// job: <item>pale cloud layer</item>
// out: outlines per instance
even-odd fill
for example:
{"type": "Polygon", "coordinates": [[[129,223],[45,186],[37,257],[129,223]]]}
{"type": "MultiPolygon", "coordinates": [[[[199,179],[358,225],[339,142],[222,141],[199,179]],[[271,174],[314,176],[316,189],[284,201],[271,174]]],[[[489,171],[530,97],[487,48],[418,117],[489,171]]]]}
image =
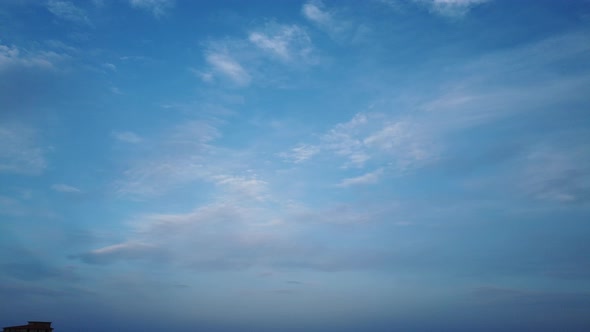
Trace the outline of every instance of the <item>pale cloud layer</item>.
{"type": "MultiPolygon", "coordinates": [[[[321,245],[310,240],[302,241],[310,230],[305,227],[294,227],[292,223],[299,219],[314,221],[306,226],[319,222],[341,224],[367,222],[374,216],[367,213],[359,213],[345,207],[335,207],[328,211],[309,211],[299,208],[292,211],[293,218],[289,224],[277,218],[277,212],[237,201],[222,200],[196,209],[192,212],[180,214],[150,214],[139,217],[132,222],[137,228],[134,237],[125,242],[104,247],[83,254],[78,257],[89,263],[113,263],[119,261],[128,261],[141,260],[182,266],[198,270],[240,270],[254,268],[284,268],[307,269],[323,271],[335,271],[355,269],[368,269],[389,264],[393,259],[394,255],[388,252],[374,249],[353,252],[343,252],[321,245]],[[326,212],[332,215],[326,220],[326,212]]],[[[283,206],[289,210],[294,207],[283,206]]]]}
{"type": "Polygon", "coordinates": [[[47,167],[46,153],[49,149],[44,147],[39,143],[38,134],[33,128],[24,125],[16,124],[4,124],[0,126],[0,172],[29,175],[40,175],[47,167]]]}
{"type": "Polygon", "coordinates": [[[100,318],[97,330],[193,329],[211,331],[333,331],[446,330],[555,330],[582,331],[590,303],[584,291],[590,272],[587,262],[590,200],[590,142],[588,109],[590,85],[588,10],[580,0],[566,3],[555,1],[420,0],[263,2],[210,2],[157,0],[29,1],[0,1],[0,159],[0,298],[11,298],[5,317],[25,317],[28,313],[45,312],[62,330],[76,330],[80,322],[100,318]]]}

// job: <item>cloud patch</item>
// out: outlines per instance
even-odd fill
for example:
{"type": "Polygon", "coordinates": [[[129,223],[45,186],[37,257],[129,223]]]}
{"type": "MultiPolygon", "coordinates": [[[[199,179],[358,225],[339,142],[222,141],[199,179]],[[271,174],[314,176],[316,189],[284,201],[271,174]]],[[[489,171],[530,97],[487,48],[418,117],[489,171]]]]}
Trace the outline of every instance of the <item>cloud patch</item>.
{"type": "Polygon", "coordinates": [[[229,55],[227,54],[215,52],[210,52],[205,57],[207,62],[212,68],[216,72],[221,75],[225,77],[234,83],[239,86],[248,86],[251,81],[251,77],[249,73],[242,67],[242,65],[229,55]]]}
{"type": "Polygon", "coordinates": [[[490,0],[413,0],[416,2],[428,6],[431,12],[435,13],[442,16],[451,17],[460,17],[465,15],[473,8],[484,3],[490,0]]]}
{"type": "Polygon", "coordinates": [[[354,19],[353,15],[346,15],[341,9],[328,9],[322,1],[309,1],[302,6],[301,13],[305,18],[318,28],[324,32],[334,40],[340,43],[351,43],[355,44],[367,40],[367,37],[371,35],[372,29],[366,24],[360,23],[354,19]]]}
{"type": "Polygon", "coordinates": [[[254,31],[249,34],[248,40],[263,51],[282,61],[289,62],[296,62],[310,63],[315,61],[312,57],[313,48],[310,38],[304,29],[296,25],[287,25],[269,24],[265,29],[258,31],[254,31]]]}
{"type": "Polygon", "coordinates": [[[85,11],[72,3],[72,2],[56,0],[50,0],[47,4],[47,10],[57,17],[64,20],[80,24],[91,25],[91,23],[87,16],[85,11]]]}
{"type": "Polygon", "coordinates": [[[377,184],[383,173],[383,169],[379,169],[372,172],[366,173],[360,176],[356,177],[343,179],[338,185],[340,187],[346,187],[362,185],[377,184]]]}
{"type": "Polygon", "coordinates": [[[5,70],[19,68],[32,68],[49,70],[47,69],[54,69],[56,64],[67,58],[67,56],[50,51],[31,52],[26,50],[20,49],[13,45],[4,45],[0,44],[0,75],[4,69],[5,70]]]}
{"type": "Polygon", "coordinates": [[[172,0],[129,0],[132,7],[147,11],[152,13],[156,18],[160,18],[166,15],[169,10],[174,7],[176,1],[172,0]]]}
{"type": "Polygon", "coordinates": [[[280,153],[279,156],[283,158],[284,160],[292,162],[298,164],[303,162],[311,158],[316,154],[320,153],[321,149],[317,146],[304,144],[300,144],[289,151],[280,153]]]}
{"type": "Polygon", "coordinates": [[[302,7],[302,12],[303,16],[312,22],[322,27],[330,29],[335,29],[337,25],[333,17],[332,13],[324,9],[323,3],[316,1],[314,2],[309,2],[305,3],[302,7]]]}
{"type": "Polygon", "coordinates": [[[409,118],[398,120],[392,117],[377,113],[361,112],[352,117],[349,121],[338,123],[325,133],[320,136],[320,142],[314,145],[308,145],[302,144],[288,152],[284,152],[281,156],[290,158],[293,162],[301,163],[311,158],[320,150],[331,153],[346,160],[341,167],[347,168],[351,167],[362,168],[369,162],[375,162],[385,165],[394,164],[400,170],[415,168],[435,160],[438,152],[435,144],[431,142],[431,135],[425,134],[426,129],[419,124],[417,119],[409,118]]]}

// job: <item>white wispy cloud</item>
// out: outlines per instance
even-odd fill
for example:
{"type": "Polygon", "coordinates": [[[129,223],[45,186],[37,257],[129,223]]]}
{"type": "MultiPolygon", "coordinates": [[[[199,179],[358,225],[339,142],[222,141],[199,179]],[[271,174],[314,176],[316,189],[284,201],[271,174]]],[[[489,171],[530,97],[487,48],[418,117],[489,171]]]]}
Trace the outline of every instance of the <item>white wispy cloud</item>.
{"type": "Polygon", "coordinates": [[[123,132],[114,132],[112,133],[112,137],[119,141],[123,142],[128,143],[134,144],[142,142],[143,140],[140,136],[133,132],[129,131],[125,131],[123,132]]]}
{"type": "Polygon", "coordinates": [[[368,154],[366,149],[363,144],[363,138],[364,134],[362,132],[369,124],[369,117],[363,113],[357,113],[352,119],[347,122],[337,124],[326,133],[322,135],[320,146],[338,155],[346,158],[349,160],[349,164],[361,168],[370,157],[368,154]]]}
{"type": "Polygon", "coordinates": [[[213,175],[211,178],[215,183],[228,189],[232,194],[236,194],[242,197],[251,198],[260,201],[262,201],[268,198],[268,193],[267,182],[252,176],[247,177],[245,176],[223,175],[213,175]]]}
{"type": "Polygon", "coordinates": [[[295,164],[301,163],[311,158],[322,150],[317,146],[301,144],[291,149],[289,152],[283,152],[278,155],[288,161],[294,162],[295,164]]]}
{"type": "Polygon", "coordinates": [[[420,127],[418,118],[408,118],[400,120],[383,114],[362,112],[355,115],[351,120],[338,124],[321,136],[320,148],[347,159],[344,167],[363,167],[370,160],[380,163],[394,163],[398,169],[405,169],[424,164],[436,158],[437,151],[428,134],[420,127]]]}
{"type": "Polygon", "coordinates": [[[415,2],[426,5],[430,8],[431,11],[437,14],[449,17],[459,17],[464,15],[470,11],[474,7],[483,3],[490,1],[491,0],[414,0],[415,2]]]}
{"type": "MultiPolygon", "coordinates": [[[[524,44],[514,48],[506,49],[486,54],[471,62],[463,64],[462,74],[466,73],[472,70],[479,70],[491,78],[498,79],[502,78],[511,73],[517,71],[519,75],[515,77],[528,79],[533,72],[549,67],[561,62],[567,62],[580,60],[584,60],[590,50],[590,45],[584,41],[590,38],[590,32],[586,28],[581,30],[576,30],[550,36],[544,39],[524,44]]],[[[521,84],[521,81],[516,81],[515,84],[521,84]]]]}
{"type": "Polygon", "coordinates": [[[164,17],[170,9],[174,7],[176,1],[172,0],[129,0],[131,5],[136,8],[137,8],[151,12],[156,18],[164,17]]]}
{"type": "Polygon", "coordinates": [[[299,61],[309,63],[314,61],[311,57],[313,50],[312,44],[310,38],[304,29],[296,25],[286,25],[270,24],[260,31],[251,32],[248,37],[249,41],[264,51],[284,61],[299,61]]]}
{"type": "Polygon", "coordinates": [[[305,17],[316,24],[330,28],[334,26],[335,24],[334,20],[331,13],[323,9],[323,4],[317,1],[315,2],[309,2],[304,4],[302,8],[302,12],[305,17]]]}
{"type": "Polygon", "coordinates": [[[425,129],[420,128],[419,123],[411,123],[407,121],[397,121],[386,124],[378,131],[371,134],[363,140],[364,145],[377,148],[378,150],[388,152],[397,157],[397,163],[403,167],[407,167],[415,163],[419,163],[436,157],[435,146],[433,142],[429,142],[428,134],[424,133],[425,129]]]}
{"type": "Polygon", "coordinates": [[[91,25],[91,23],[87,16],[85,11],[72,3],[72,2],[56,0],[50,0],[47,4],[47,8],[52,14],[61,19],[73,22],[82,24],[91,25]]]}
{"type": "Polygon", "coordinates": [[[79,189],[73,186],[64,184],[55,184],[51,187],[54,191],[64,193],[81,193],[83,192],[79,189]]]}
{"type": "MultiPolygon", "coordinates": [[[[590,80],[585,72],[573,72],[531,81],[530,77],[554,64],[583,60],[590,47],[581,40],[589,38],[587,32],[575,32],[548,38],[544,40],[495,53],[488,54],[472,61],[458,64],[454,70],[460,76],[453,78],[453,85],[441,81],[441,92],[433,97],[416,96],[416,101],[409,105],[402,105],[401,112],[391,113],[392,106],[378,105],[369,112],[360,112],[347,121],[336,124],[330,130],[318,134],[319,140],[307,142],[304,146],[312,146],[322,151],[322,156],[334,155],[345,159],[344,167],[363,167],[369,163],[374,167],[382,167],[388,171],[415,169],[438,161],[445,151],[453,146],[446,140],[450,136],[476,126],[488,125],[519,113],[536,112],[541,109],[556,108],[573,101],[582,102],[589,100],[584,92],[590,85],[590,80]],[[511,75],[511,82],[506,82],[506,75],[511,75]],[[479,73],[474,76],[469,73],[479,73]]],[[[300,163],[313,157],[296,158],[291,150],[278,154],[300,163]]]]}
{"type": "MultiPolygon", "coordinates": [[[[126,172],[121,190],[128,194],[158,194],[176,186],[192,185],[191,189],[198,193],[204,183],[210,195],[200,201],[200,205],[188,212],[150,213],[137,218],[137,229],[129,233],[124,244],[136,243],[149,244],[151,248],[138,255],[128,255],[125,250],[93,251],[92,255],[108,260],[146,258],[164,253],[184,266],[205,269],[292,266],[311,268],[335,268],[358,266],[327,248],[317,251],[302,240],[314,230],[306,226],[313,223],[361,225],[380,218],[379,213],[345,204],[328,204],[311,207],[295,200],[284,199],[271,178],[247,171],[259,156],[253,154],[241,160],[241,151],[222,148],[216,145],[221,132],[217,124],[199,121],[183,126],[179,126],[159,139],[160,144],[148,158],[136,160],[126,172]]],[[[376,183],[390,172],[409,169],[415,170],[431,162],[435,162],[450,143],[449,136],[494,121],[510,112],[522,112],[522,100],[540,99],[545,102],[544,96],[537,96],[541,90],[545,96],[552,84],[539,90],[544,83],[509,93],[503,87],[490,88],[485,84],[498,81],[494,75],[515,53],[502,56],[500,68],[493,67],[478,71],[480,82],[485,80],[484,86],[465,81],[460,82],[463,88],[449,89],[433,97],[418,98],[407,110],[387,104],[363,111],[311,137],[318,137],[314,141],[287,149],[280,157],[302,165],[322,152],[323,161],[331,156],[339,158],[317,167],[330,173],[340,166],[372,167],[370,172],[359,171],[360,176],[342,179],[336,186],[351,187],[376,183]]],[[[571,185],[577,180],[588,181],[583,177],[567,177],[567,186],[547,187],[571,172],[569,166],[546,176],[534,192],[542,199],[581,200],[588,188],[571,185]]],[[[529,58],[527,70],[534,72],[544,62],[529,58]]],[[[413,212],[400,216],[399,225],[415,222],[407,216],[417,213],[413,212]]],[[[574,93],[579,95],[586,81],[579,81],[574,93]]],[[[583,163],[573,174],[586,167],[583,163]]],[[[565,94],[559,98],[568,99],[571,95],[565,94]]],[[[296,182],[300,179],[289,179],[284,182],[296,182]]],[[[474,71],[471,63],[465,67],[474,71]]],[[[305,177],[301,182],[313,182],[305,177]]]]}
{"type": "Polygon", "coordinates": [[[432,99],[424,101],[419,108],[425,120],[439,128],[448,131],[489,123],[514,114],[537,111],[549,107],[555,107],[565,102],[589,100],[584,92],[590,85],[590,78],[585,71],[573,72],[565,72],[559,75],[549,75],[541,78],[531,79],[539,72],[545,71],[559,63],[569,63],[582,60],[590,50],[590,46],[585,42],[590,36],[587,31],[576,31],[549,37],[543,40],[484,55],[472,61],[459,64],[454,68],[458,74],[453,83],[432,99]],[[474,76],[469,74],[474,72],[479,72],[474,76]],[[511,80],[505,80],[509,75],[511,80]]]}
{"type": "Polygon", "coordinates": [[[47,163],[45,155],[48,149],[43,147],[39,144],[38,133],[30,127],[18,124],[10,123],[0,124],[0,172],[30,175],[37,175],[42,173],[47,167],[47,163]]]}
{"type": "Polygon", "coordinates": [[[257,248],[268,246],[275,246],[277,240],[282,235],[272,233],[276,226],[259,226],[271,217],[267,212],[249,203],[243,204],[235,200],[221,199],[212,203],[201,206],[188,213],[156,213],[139,216],[132,223],[135,228],[126,241],[121,243],[93,250],[80,256],[88,263],[95,263],[135,259],[153,259],[167,253],[170,260],[182,263],[182,265],[213,269],[240,268],[257,263],[251,261],[247,263],[241,259],[236,261],[237,257],[243,254],[255,260],[258,252],[257,248]],[[239,251],[240,255],[234,256],[239,251]]]}
{"type": "Polygon", "coordinates": [[[104,63],[103,62],[102,67],[111,71],[117,71],[117,67],[114,64],[110,63],[104,63]]]}
{"type": "Polygon", "coordinates": [[[237,230],[244,223],[252,222],[254,207],[251,205],[240,205],[236,201],[228,200],[221,200],[198,207],[191,212],[183,213],[154,213],[140,216],[134,222],[140,234],[151,236],[158,234],[191,231],[195,228],[200,228],[209,224],[229,223],[234,222],[237,230]]]}
{"type": "Polygon", "coordinates": [[[0,44],[0,71],[19,67],[24,68],[34,68],[47,70],[54,69],[57,64],[67,59],[66,55],[50,51],[40,51],[32,52],[20,49],[13,45],[4,45],[0,44]]]}
{"type": "Polygon", "coordinates": [[[383,173],[383,169],[379,169],[374,171],[367,173],[357,177],[343,179],[338,185],[340,187],[347,187],[359,185],[363,185],[374,184],[378,183],[378,182],[381,177],[383,173]]]}
{"type": "Polygon", "coordinates": [[[303,16],[319,28],[328,34],[332,38],[339,41],[359,41],[368,31],[368,27],[365,25],[356,23],[352,19],[333,9],[329,9],[320,1],[309,1],[303,5],[301,11],[303,16]]]}
{"type": "Polygon", "coordinates": [[[202,67],[188,67],[189,71],[206,83],[222,82],[228,80],[237,86],[245,87],[254,82],[260,85],[275,86],[292,86],[292,81],[298,77],[292,74],[294,69],[320,64],[321,59],[314,47],[312,41],[305,28],[294,24],[281,24],[273,21],[250,29],[246,33],[246,37],[232,37],[209,41],[204,48],[203,55],[206,65],[202,67]]]}
{"type": "Polygon", "coordinates": [[[231,80],[236,84],[241,86],[245,86],[249,85],[251,81],[251,77],[248,73],[235,59],[228,55],[222,53],[212,52],[206,55],[206,61],[211,65],[213,70],[231,80]]]}

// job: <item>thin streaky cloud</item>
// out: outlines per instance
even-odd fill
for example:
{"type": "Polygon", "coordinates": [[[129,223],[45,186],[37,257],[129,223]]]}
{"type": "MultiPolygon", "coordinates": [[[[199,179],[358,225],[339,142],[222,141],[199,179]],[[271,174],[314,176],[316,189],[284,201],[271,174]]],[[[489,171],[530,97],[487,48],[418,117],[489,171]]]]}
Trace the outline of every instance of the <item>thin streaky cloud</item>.
{"type": "Polygon", "coordinates": [[[347,187],[363,185],[377,184],[383,174],[383,169],[379,169],[374,171],[355,177],[343,179],[338,185],[340,187],[347,187]]]}
{"type": "Polygon", "coordinates": [[[229,79],[236,84],[240,86],[246,86],[250,84],[251,78],[247,71],[234,59],[230,56],[222,53],[217,53],[213,52],[206,55],[206,60],[211,66],[213,70],[229,79]]]}
{"type": "Polygon", "coordinates": [[[138,242],[127,242],[123,243],[117,244],[104,247],[87,252],[74,257],[90,264],[106,264],[122,260],[159,260],[164,255],[164,251],[156,246],[138,242]]]}
{"type": "Polygon", "coordinates": [[[278,155],[287,161],[290,161],[296,164],[302,163],[307,160],[312,158],[316,155],[321,152],[320,147],[311,145],[302,144],[293,148],[288,152],[283,152],[278,155]]]}
{"type": "Polygon", "coordinates": [[[79,189],[73,186],[65,184],[55,184],[51,187],[54,191],[64,193],[72,193],[74,194],[81,193],[83,192],[79,189]]]}
{"type": "Polygon", "coordinates": [[[268,183],[255,177],[234,176],[228,175],[215,175],[210,177],[210,179],[220,186],[228,188],[230,192],[247,198],[251,198],[256,200],[263,201],[268,198],[268,188],[267,190],[268,183]]]}

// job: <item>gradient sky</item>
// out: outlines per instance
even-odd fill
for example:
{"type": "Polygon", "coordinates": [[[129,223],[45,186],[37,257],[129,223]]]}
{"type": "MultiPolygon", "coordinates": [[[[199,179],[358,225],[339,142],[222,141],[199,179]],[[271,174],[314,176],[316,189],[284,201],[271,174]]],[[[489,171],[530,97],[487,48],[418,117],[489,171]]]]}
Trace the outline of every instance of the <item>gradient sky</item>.
{"type": "Polygon", "coordinates": [[[1,0],[0,5],[0,325],[20,325],[29,320],[52,320],[57,331],[323,331],[588,331],[590,327],[590,1],[410,0],[339,1],[1,0]]]}

